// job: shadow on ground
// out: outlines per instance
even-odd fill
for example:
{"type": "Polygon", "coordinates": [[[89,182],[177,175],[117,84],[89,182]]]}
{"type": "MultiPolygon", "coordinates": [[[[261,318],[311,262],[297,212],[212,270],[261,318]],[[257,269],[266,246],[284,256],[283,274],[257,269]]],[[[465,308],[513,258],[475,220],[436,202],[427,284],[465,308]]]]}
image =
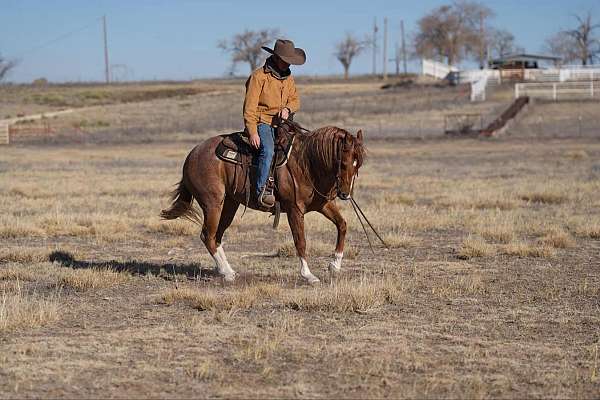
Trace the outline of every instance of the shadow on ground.
{"type": "Polygon", "coordinates": [[[173,280],[175,275],[184,275],[191,279],[211,279],[219,276],[215,269],[202,268],[200,264],[194,263],[180,265],[172,263],[158,264],[134,260],[123,262],[114,260],[106,261],[94,261],[76,260],[70,253],[62,251],[54,251],[49,256],[49,261],[59,263],[63,266],[75,269],[88,269],[107,268],[119,272],[126,272],[136,275],[146,275],[151,274],[169,280],[173,280]]]}

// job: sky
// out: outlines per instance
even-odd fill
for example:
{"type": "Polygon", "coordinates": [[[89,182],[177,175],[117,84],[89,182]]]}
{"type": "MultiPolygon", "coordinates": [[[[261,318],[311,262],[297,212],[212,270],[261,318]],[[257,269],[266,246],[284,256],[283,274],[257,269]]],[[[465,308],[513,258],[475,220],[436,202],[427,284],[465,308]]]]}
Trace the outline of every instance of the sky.
{"type": "MultiPolygon", "coordinates": [[[[43,77],[55,82],[99,81],[104,80],[104,57],[101,16],[106,15],[108,31],[109,59],[114,78],[141,80],[183,80],[226,76],[231,66],[230,55],[217,48],[218,42],[246,29],[278,28],[284,37],[292,40],[307,52],[307,64],[292,68],[295,75],[331,75],[343,73],[342,65],[333,56],[334,44],[348,32],[362,38],[371,32],[374,17],[381,28],[384,16],[389,20],[388,56],[393,57],[395,44],[400,38],[400,21],[404,20],[408,38],[414,32],[418,19],[437,6],[447,4],[450,0],[303,0],[299,1],[185,0],[0,0],[0,54],[8,59],[16,59],[19,63],[7,79],[14,82],[27,82],[43,77]]],[[[600,20],[600,0],[483,0],[497,14],[492,21],[494,26],[512,31],[517,43],[529,52],[540,53],[545,38],[558,31],[575,25],[573,14],[591,11],[596,20],[600,20]]],[[[351,74],[369,73],[372,69],[372,55],[370,49],[355,59],[350,70],[351,74]]],[[[237,75],[248,75],[248,65],[239,65],[236,70],[237,75]]],[[[380,71],[382,63],[382,53],[376,60],[380,71]]],[[[388,71],[395,71],[395,63],[389,62],[388,71]]],[[[417,69],[417,64],[411,63],[411,69],[417,69]]]]}

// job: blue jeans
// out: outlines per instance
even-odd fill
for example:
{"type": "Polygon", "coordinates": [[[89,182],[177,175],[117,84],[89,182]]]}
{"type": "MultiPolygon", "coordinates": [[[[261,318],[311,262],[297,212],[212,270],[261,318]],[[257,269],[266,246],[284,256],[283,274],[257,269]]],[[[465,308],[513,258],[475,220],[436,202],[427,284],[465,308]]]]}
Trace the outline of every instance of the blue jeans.
{"type": "Polygon", "coordinates": [[[274,153],[274,140],[275,132],[274,128],[267,124],[260,123],[258,126],[258,133],[260,140],[260,145],[258,150],[257,165],[257,179],[256,192],[258,198],[265,185],[268,178],[270,168],[274,153]]]}

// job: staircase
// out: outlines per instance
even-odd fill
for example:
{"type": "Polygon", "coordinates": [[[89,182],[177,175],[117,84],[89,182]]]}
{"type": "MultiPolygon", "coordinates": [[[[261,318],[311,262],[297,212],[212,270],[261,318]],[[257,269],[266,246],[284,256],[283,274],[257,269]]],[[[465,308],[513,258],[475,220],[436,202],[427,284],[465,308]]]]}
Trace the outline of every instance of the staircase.
{"type": "Polygon", "coordinates": [[[516,116],[524,111],[530,100],[529,97],[521,97],[513,101],[513,102],[500,116],[493,121],[485,128],[480,131],[480,136],[490,137],[499,135],[505,132],[515,120],[516,116]]]}

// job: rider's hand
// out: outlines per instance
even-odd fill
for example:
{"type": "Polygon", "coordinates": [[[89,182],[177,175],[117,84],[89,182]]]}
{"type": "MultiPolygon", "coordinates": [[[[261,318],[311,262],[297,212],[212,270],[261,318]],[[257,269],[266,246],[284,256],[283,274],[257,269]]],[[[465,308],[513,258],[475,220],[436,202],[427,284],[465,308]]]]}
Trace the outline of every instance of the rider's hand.
{"type": "Polygon", "coordinates": [[[256,149],[258,149],[260,145],[260,138],[258,134],[250,134],[249,139],[250,144],[256,149]]]}
{"type": "Polygon", "coordinates": [[[287,108],[283,108],[280,113],[280,117],[285,120],[287,120],[289,117],[290,110],[287,108]]]}

